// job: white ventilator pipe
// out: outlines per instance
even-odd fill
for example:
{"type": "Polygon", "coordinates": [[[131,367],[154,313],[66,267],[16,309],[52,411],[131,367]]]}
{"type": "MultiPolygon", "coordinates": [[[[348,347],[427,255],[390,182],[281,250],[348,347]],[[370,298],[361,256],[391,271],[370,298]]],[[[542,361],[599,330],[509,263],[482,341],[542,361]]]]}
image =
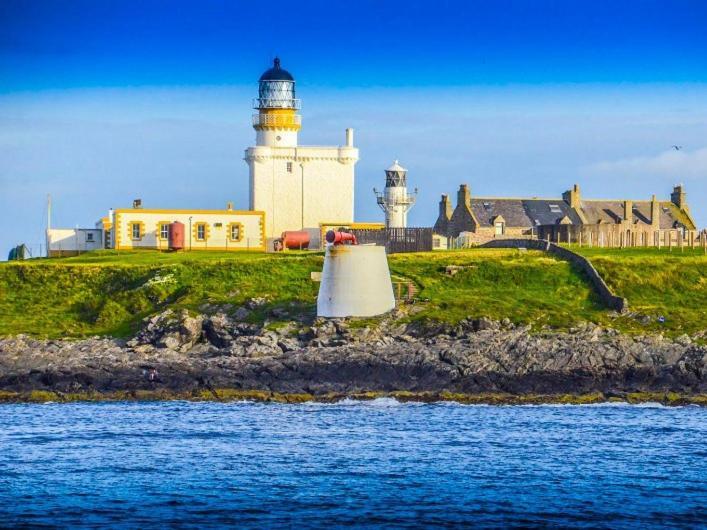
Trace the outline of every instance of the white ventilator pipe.
{"type": "Polygon", "coordinates": [[[394,309],[395,303],[391,279],[384,247],[370,245],[328,245],[326,251],[317,303],[317,315],[323,317],[367,317],[379,315],[394,309]]]}

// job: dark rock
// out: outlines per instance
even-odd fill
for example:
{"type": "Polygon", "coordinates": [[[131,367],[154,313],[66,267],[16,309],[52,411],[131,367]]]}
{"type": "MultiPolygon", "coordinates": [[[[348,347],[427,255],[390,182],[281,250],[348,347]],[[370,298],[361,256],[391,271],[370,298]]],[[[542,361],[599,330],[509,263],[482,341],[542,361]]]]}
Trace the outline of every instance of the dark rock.
{"type": "Polygon", "coordinates": [[[566,333],[547,331],[531,334],[529,326],[514,326],[488,319],[464,320],[452,329],[441,325],[432,332],[416,325],[402,326],[393,321],[366,328],[352,328],[347,320],[316,319],[310,329],[301,329],[292,324],[276,331],[264,330],[255,325],[240,322],[223,312],[206,317],[168,311],[147,319],[138,335],[128,342],[100,337],[77,341],[59,340],[43,341],[24,336],[0,339],[0,390],[17,391],[41,390],[101,392],[163,388],[179,391],[203,388],[206,380],[214,388],[220,387],[302,393],[381,391],[403,390],[417,392],[591,393],[600,392],[621,395],[632,392],[707,393],[707,348],[684,336],[672,341],[659,336],[630,337],[592,324],[581,325],[566,333]],[[149,381],[144,372],[154,369],[159,373],[159,382],[149,381]]]}
{"type": "Polygon", "coordinates": [[[244,307],[238,307],[235,311],[233,316],[236,320],[243,321],[250,315],[250,311],[246,308],[244,307]]]}
{"type": "Polygon", "coordinates": [[[203,325],[203,330],[206,337],[209,342],[214,345],[221,348],[227,348],[233,340],[233,337],[231,331],[234,327],[233,323],[229,317],[222,312],[204,320],[203,325]]]}

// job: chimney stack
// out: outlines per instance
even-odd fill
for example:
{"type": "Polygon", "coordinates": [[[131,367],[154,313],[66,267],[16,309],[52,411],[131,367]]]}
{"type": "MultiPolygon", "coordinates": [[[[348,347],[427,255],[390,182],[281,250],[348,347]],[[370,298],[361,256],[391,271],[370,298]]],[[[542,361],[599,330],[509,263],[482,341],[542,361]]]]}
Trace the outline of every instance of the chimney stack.
{"type": "Polygon", "coordinates": [[[581,201],[580,190],[578,184],[574,184],[573,189],[567,191],[563,193],[562,198],[571,208],[575,209],[579,209],[581,201]]]}
{"type": "Polygon", "coordinates": [[[624,221],[625,221],[631,224],[633,223],[633,203],[631,200],[628,200],[624,201],[624,212],[623,217],[624,221]]]}
{"type": "Polygon", "coordinates": [[[660,225],[660,206],[654,193],[651,200],[651,226],[655,229],[659,229],[660,225]]]}
{"type": "Polygon", "coordinates": [[[451,218],[453,210],[451,203],[447,194],[442,194],[441,199],[439,203],[439,218],[445,218],[448,220],[451,218]]]}
{"type": "Polygon", "coordinates": [[[675,185],[673,191],[671,194],[671,202],[679,208],[684,209],[688,208],[686,199],[686,195],[683,184],[675,185]]]}
{"type": "Polygon", "coordinates": [[[458,194],[457,206],[464,205],[470,210],[470,192],[469,188],[467,184],[462,184],[459,189],[458,194]]]}

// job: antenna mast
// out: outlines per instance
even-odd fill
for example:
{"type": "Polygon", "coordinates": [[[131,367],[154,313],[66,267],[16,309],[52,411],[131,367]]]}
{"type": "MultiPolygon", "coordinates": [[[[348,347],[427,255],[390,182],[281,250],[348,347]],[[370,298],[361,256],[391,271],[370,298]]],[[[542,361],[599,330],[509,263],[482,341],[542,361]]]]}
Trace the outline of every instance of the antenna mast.
{"type": "Polygon", "coordinates": [[[46,257],[50,257],[50,236],[49,232],[51,229],[51,196],[49,193],[47,196],[47,218],[46,241],[46,257]]]}

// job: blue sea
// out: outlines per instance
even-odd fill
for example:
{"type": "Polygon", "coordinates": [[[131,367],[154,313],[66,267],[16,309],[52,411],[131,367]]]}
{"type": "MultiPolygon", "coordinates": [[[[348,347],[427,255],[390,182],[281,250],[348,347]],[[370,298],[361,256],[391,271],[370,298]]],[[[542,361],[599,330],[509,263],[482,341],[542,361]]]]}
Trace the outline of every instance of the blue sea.
{"type": "Polygon", "coordinates": [[[462,527],[707,528],[707,409],[695,407],[666,408],[659,405],[535,406],[471,406],[455,404],[401,404],[389,398],[365,402],[345,401],[334,404],[191,403],[185,402],[15,405],[0,405],[0,527],[98,527],[147,528],[154,527],[325,528],[349,527],[378,528],[462,527]]]}

